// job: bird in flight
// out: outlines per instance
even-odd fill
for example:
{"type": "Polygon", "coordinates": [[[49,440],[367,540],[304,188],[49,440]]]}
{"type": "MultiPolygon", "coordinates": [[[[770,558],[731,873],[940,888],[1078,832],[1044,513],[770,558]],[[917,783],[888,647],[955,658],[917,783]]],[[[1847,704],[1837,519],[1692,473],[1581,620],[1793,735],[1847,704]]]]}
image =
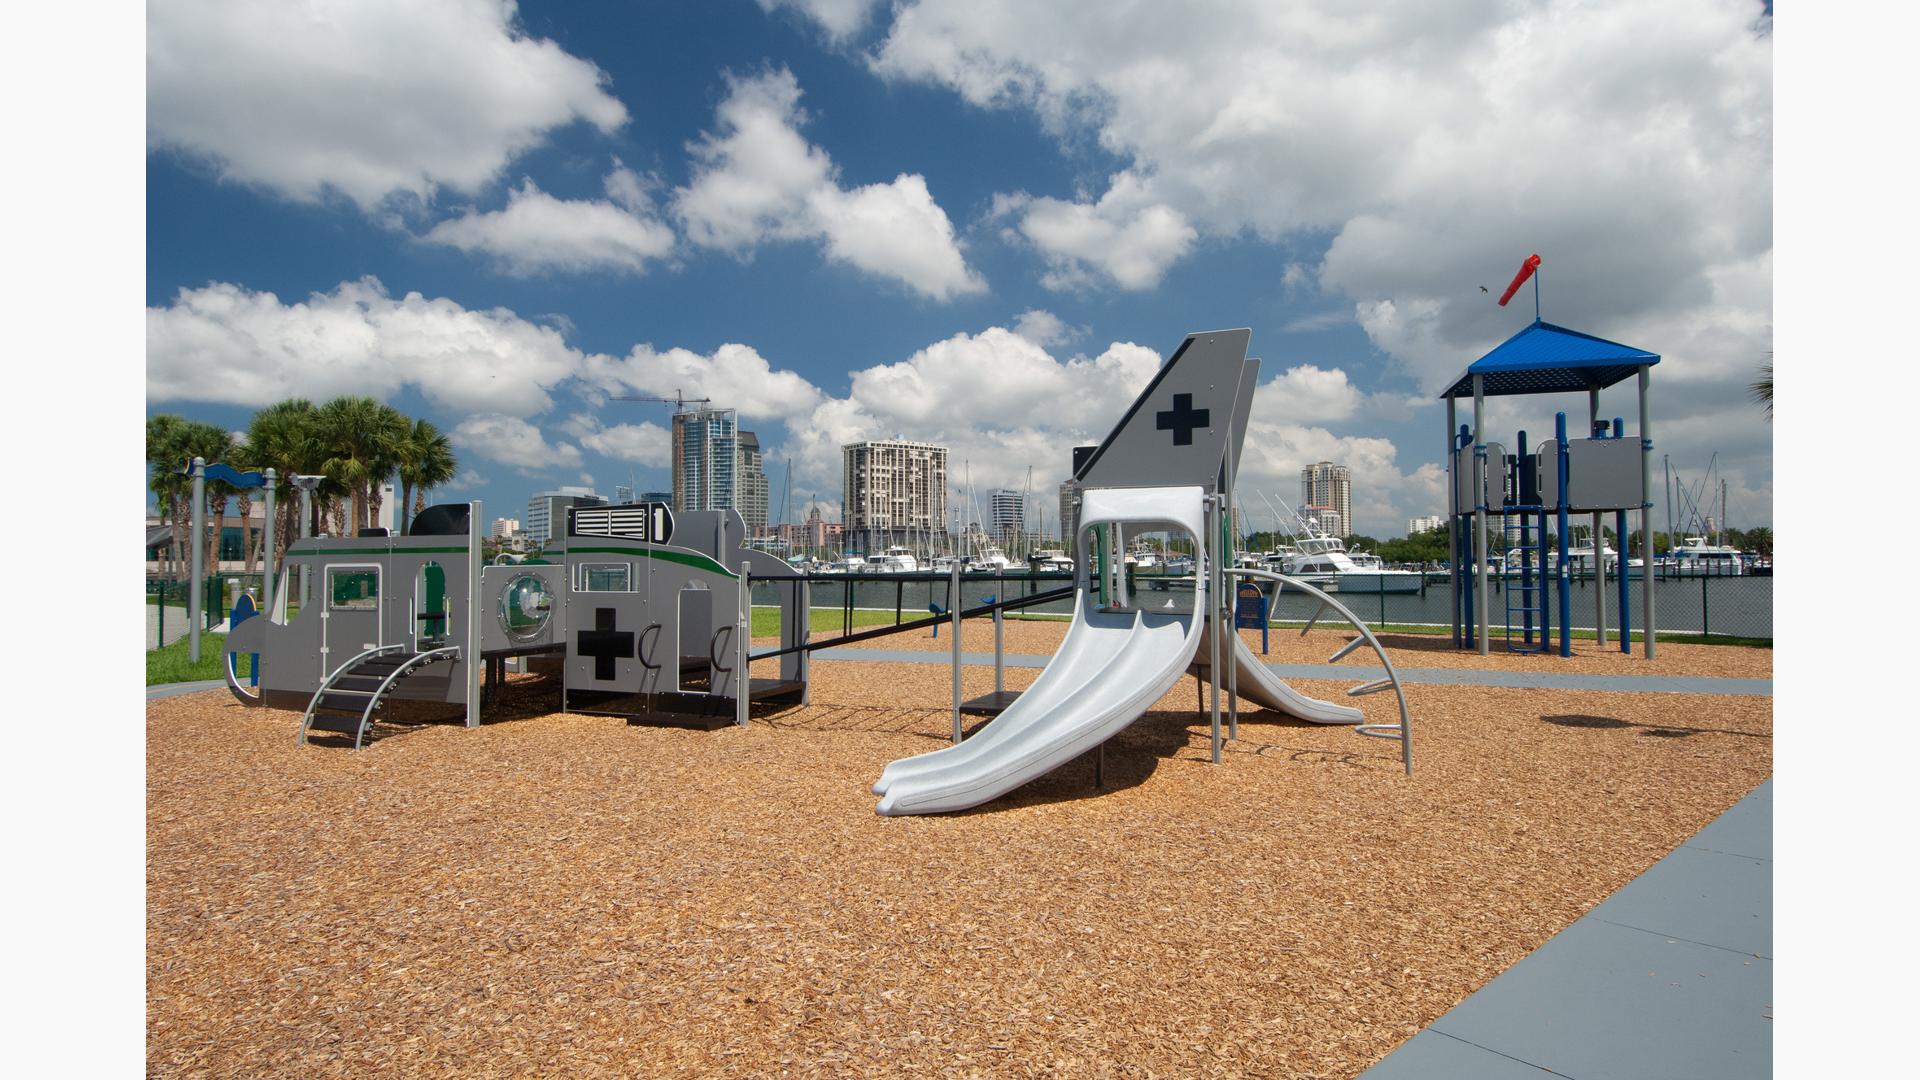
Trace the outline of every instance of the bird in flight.
{"type": "Polygon", "coordinates": [[[1491,291],[1485,285],[1478,286],[1483,293],[1488,293],[1491,291]]]}

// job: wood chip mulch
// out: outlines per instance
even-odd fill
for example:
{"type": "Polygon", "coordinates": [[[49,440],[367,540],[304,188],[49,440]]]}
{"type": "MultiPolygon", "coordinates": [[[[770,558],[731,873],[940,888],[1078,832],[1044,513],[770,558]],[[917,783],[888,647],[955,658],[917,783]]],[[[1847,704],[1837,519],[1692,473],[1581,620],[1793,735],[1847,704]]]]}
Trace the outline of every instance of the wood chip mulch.
{"type": "MultiPolygon", "coordinates": [[[[879,819],[868,787],[889,760],[945,744],[951,676],[941,666],[820,661],[810,707],[756,715],[750,728],[700,732],[561,713],[545,680],[517,678],[487,727],[383,724],[365,751],[295,744],[296,714],[240,707],[221,691],[148,703],[148,1071],[159,1076],[1207,1076],[1352,1077],[1664,855],[1771,773],[1770,698],[1413,686],[1417,773],[1401,775],[1397,744],[1250,711],[1220,767],[1208,763],[1207,725],[1186,679],[1107,748],[1104,790],[1084,758],[976,812],[932,818],[879,819]]],[[[1673,650],[1658,663],[1708,668],[1771,669],[1767,650],[1673,650]]],[[[1391,693],[1357,699],[1374,721],[1395,719],[1391,693]]],[[[968,696],[991,690],[991,669],[966,669],[968,696]]],[[[1334,696],[1350,679],[1300,683],[1306,692],[1334,696]]],[[[1343,639],[1332,635],[1299,659],[1320,661],[1343,639]]],[[[1036,670],[1008,669],[1010,687],[1030,684],[1036,670]]],[[[1051,651],[1038,635],[1015,652],[1051,651]]]]}

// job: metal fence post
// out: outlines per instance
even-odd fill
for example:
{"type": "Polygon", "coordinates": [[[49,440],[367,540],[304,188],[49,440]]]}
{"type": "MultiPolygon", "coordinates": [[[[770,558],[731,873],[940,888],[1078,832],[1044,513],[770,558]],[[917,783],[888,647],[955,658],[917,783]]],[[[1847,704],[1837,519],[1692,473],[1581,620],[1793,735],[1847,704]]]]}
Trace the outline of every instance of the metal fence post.
{"type": "Polygon", "coordinates": [[[1710,626],[1708,604],[1708,583],[1710,575],[1705,574],[1701,575],[1702,627],[1701,633],[1703,641],[1710,636],[1710,626]]]}

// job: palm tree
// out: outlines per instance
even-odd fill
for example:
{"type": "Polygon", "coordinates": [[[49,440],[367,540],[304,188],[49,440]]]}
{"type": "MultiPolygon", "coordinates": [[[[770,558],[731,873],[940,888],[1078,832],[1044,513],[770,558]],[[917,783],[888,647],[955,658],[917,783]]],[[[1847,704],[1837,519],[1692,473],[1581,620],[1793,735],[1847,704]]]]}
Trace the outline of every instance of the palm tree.
{"type": "Polygon", "coordinates": [[[1749,386],[1749,391],[1755,400],[1765,405],[1767,415],[1770,420],[1773,415],[1773,364],[1770,359],[1760,370],[1760,379],[1749,386]]]}
{"type": "Polygon", "coordinates": [[[367,498],[367,526],[378,522],[385,495],[384,488],[398,469],[413,422],[402,413],[383,403],[378,409],[376,423],[379,435],[376,441],[376,454],[370,470],[367,498]]]}
{"type": "Polygon", "coordinates": [[[282,563],[282,554],[298,533],[298,493],[290,481],[294,475],[319,473],[323,459],[316,437],[315,408],[309,401],[297,398],[280,401],[256,413],[247,427],[247,456],[250,468],[274,468],[278,476],[276,488],[277,522],[268,523],[268,543],[273,545],[275,565],[282,563]]]}
{"type": "Polygon", "coordinates": [[[416,419],[412,424],[398,458],[398,473],[401,486],[401,503],[398,508],[402,535],[409,532],[412,513],[417,511],[415,499],[424,499],[425,490],[450,482],[457,470],[457,460],[447,436],[432,422],[424,419],[416,419]]]}
{"type": "Polygon", "coordinates": [[[391,473],[392,447],[399,442],[406,418],[372,398],[363,395],[334,398],[316,411],[318,433],[328,455],[322,463],[322,472],[345,485],[350,501],[350,516],[342,531],[351,536],[366,525],[367,488],[383,478],[382,467],[391,473]]]}
{"type": "MultiPolygon", "coordinates": [[[[232,460],[239,446],[233,433],[215,424],[196,421],[185,421],[182,428],[181,447],[187,457],[201,457],[208,464],[232,460]]],[[[237,492],[230,484],[209,479],[206,483],[208,534],[205,538],[207,549],[205,566],[210,572],[217,568],[220,542],[222,538],[227,501],[237,492]]]]}
{"type": "Polygon", "coordinates": [[[170,539],[159,570],[166,577],[178,577],[182,537],[179,522],[183,505],[190,487],[190,479],[182,470],[191,456],[185,448],[186,419],[172,414],[157,414],[147,419],[145,451],[149,472],[149,486],[155,496],[159,515],[170,527],[170,539]]]}

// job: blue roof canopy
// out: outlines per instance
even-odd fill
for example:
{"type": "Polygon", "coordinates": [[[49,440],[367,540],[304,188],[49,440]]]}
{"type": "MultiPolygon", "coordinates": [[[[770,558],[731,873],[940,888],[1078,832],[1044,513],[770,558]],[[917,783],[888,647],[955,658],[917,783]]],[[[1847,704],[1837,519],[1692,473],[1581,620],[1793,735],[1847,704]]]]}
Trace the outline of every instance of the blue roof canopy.
{"type": "Polygon", "coordinates": [[[1442,399],[1472,396],[1472,375],[1483,375],[1485,396],[1583,391],[1607,387],[1635,375],[1640,366],[1658,364],[1660,355],[1537,320],[1474,362],[1440,395],[1442,399]]]}

